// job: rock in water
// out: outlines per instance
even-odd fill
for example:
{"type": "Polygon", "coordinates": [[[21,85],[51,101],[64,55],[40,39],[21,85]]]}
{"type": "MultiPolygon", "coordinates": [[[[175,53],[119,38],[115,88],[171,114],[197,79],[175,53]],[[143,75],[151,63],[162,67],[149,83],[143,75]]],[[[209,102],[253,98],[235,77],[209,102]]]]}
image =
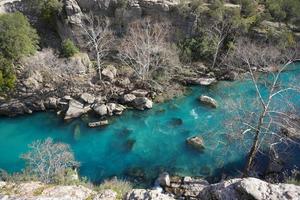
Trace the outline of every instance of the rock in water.
{"type": "Polygon", "coordinates": [[[127,94],[123,96],[122,101],[126,104],[133,102],[136,98],[136,96],[132,94],[127,94]]]}
{"type": "Polygon", "coordinates": [[[213,108],[217,108],[218,105],[216,100],[208,96],[202,95],[201,96],[199,99],[201,102],[213,108]]]}
{"type": "Polygon", "coordinates": [[[93,128],[105,126],[109,124],[108,120],[101,120],[103,121],[93,122],[92,122],[87,125],[91,128],[93,128]]]}
{"type": "Polygon", "coordinates": [[[196,136],[191,137],[186,139],[187,144],[191,146],[192,147],[197,150],[202,151],[205,149],[204,142],[202,138],[203,137],[196,136]]]}

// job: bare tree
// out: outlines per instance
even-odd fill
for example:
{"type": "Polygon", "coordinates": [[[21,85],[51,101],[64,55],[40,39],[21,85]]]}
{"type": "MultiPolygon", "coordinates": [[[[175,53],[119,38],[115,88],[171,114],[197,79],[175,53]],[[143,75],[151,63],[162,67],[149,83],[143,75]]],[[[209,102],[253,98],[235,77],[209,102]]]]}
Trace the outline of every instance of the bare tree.
{"type": "Polygon", "coordinates": [[[96,56],[98,75],[99,73],[99,79],[102,80],[102,67],[104,59],[109,53],[111,49],[113,43],[115,39],[113,32],[109,27],[110,25],[109,19],[105,17],[95,16],[91,13],[83,16],[83,21],[80,25],[83,33],[86,37],[87,41],[87,48],[89,48],[91,52],[95,54],[96,56]]]}
{"type": "Polygon", "coordinates": [[[133,23],[129,25],[127,33],[123,39],[119,48],[120,56],[121,61],[127,65],[132,67],[138,77],[144,81],[152,80],[152,76],[154,72],[160,71],[168,71],[172,67],[173,63],[177,61],[177,52],[174,51],[172,45],[167,41],[169,40],[170,26],[168,23],[160,23],[152,21],[148,18],[138,21],[133,23]]]}
{"type": "Polygon", "coordinates": [[[44,141],[39,141],[41,140],[36,141],[29,145],[30,151],[27,153],[22,155],[21,158],[25,160],[27,169],[32,175],[36,176],[39,180],[43,182],[48,183],[54,182],[57,177],[64,175],[67,169],[79,166],[79,163],[76,161],[72,152],[70,149],[69,145],[62,143],[54,143],[51,138],[48,138],[44,141]]]}
{"type": "Polygon", "coordinates": [[[287,130],[300,130],[300,124],[295,122],[295,118],[300,118],[295,107],[295,102],[290,101],[290,96],[293,96],[300,92],[299,87],[289,84],[281,85],[280,76],[292,63],[292,58],[286,59],[279,59],[275,56],[280,56],[276,49],[266,45],[264,47],[246,40],[240,40],[237,44],[232,60],[236,63],[242,64],[248,71],[249,76],[254,87],[257,100],[253,101],[252,110],[245,111],[244,105],[239,105],[236,109],[242,110],[240,115],[238,115],[239,119],[234,121],[233,127],[235,132],[239,132],[242,136],[250,135],[251,141],[250,149],[248,155],[244,172],[245,177],[249,174],[253,166],[254,160],[258,152],[264,148],[268,150],[273,159],[279,159],[279,153],[277,147],[282,144],[297,143],[294,139],[295,134],[287,130]],[[270,69],[270,66],[275,66],[267,75],[261,76],[255,73],[255,69],[270,69]],[[291,112],[297,114],[292,117],[291,112]],[[242,129],[241,132],[237,131],[238,129],[242,129]],[[275,53],[275,55],[270,54],[275,53]]]}

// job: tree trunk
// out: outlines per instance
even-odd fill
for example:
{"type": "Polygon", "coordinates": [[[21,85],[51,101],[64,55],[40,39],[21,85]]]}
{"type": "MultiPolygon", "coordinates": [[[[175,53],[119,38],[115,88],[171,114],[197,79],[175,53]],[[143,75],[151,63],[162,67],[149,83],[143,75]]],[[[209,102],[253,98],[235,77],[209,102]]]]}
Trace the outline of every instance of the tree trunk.
{"type": "Polygon", "coordinates": [[[265,107],[262,114],[261,115],[259,119],[259,120],[255,133],[255,135],[251,149],[248,155],[248,156],[245,169],[243,175],[245,177],[247,177],[248,176],[251,169],[253,165],[253,162],[259,147],[258,145],[259,143],[259,138],[261,130],[263,124],[264,118],[267,112],[267,108],[265,107]]]}
{"type": "Polygon", "coordinates": [[[102,74],[101,70],[100,57],[98,51],[97,54],[97,65],[99,77],[100,82],[102,79],[102,74]]]}

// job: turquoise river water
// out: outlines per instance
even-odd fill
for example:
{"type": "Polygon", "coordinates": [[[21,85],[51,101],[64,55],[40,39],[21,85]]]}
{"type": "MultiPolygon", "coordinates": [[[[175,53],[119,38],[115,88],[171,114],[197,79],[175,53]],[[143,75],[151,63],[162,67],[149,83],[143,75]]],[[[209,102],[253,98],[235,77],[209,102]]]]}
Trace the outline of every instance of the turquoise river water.
{"type": "MultiPolygon", "coordinates": [[[[81,162],[80,174],[95,182],[114,176],[125,178],[132,176],[139,176],[151,181],[162,171],[167,171],[173,174],[212,177],[217,177],[224,173],[233,174],[242,169],[249,144],[242,145],[238,142],[231,141],[229,136],[231,132],[226,124],[233,116],[235,112],[231,106],[232,102],[253,102],[255,98],[255,91],[250,79],[232,82],[222,82],[210,87],[193,87],[186,96],[161,104],[156,104],[152,110],[144,111],[127,111],[121,116],[113,119],[112,124],[104,128],[91,129],[87,127],[86,119],[79,119],[66,123],[53,113],[39,113],[28,116],[23,116],[15,118],[0,118],[0,168],[13,172],[20,171],[24,166],[24,162],[20,159],[20,155],[28,150],[27,145],[36,140],[51,137],[56,141],[60,141],[69,144],[74,152],[76,159],[81,162]],[[187,146],[185,141],[189,136],[200,135],[204,138],[206,149],[201,153],[195,151],[187,146]],[[217,109],[211,109],[199,103],[198,98],[201,94],[209,95],[216,99],[220,105],[217,109]]],[[[300,71],[300,64],[296,64],[296,69],[292,69],[282,74],[280,80],[284,83],[294,83],[299,85],[300,71]]],[[[300,95],[292,95],[291,99],[299,106],[300,95]]],[[[290,163],[300,166],[300,158],[296,158],[290,163]]],[[[251,109],[251,103],[245,103],[251,109]]],[[[299,153],[300,149],[295,149],[299,153]]]]}

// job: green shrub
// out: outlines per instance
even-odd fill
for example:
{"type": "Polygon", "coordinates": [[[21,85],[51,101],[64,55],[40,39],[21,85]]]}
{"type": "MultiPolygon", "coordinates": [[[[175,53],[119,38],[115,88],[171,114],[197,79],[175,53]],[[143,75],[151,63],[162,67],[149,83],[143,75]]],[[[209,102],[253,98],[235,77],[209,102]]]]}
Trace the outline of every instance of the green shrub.
{"type": "Polygon", "coordinates": [[[75,45],[72,40],[68,39],[67,39],[63,41],[62,46],[62,54],[66,57],[71,57],[75,55],[75,54],[79,52],[78,48],[75,45]]]}
{"type": "Polygon", "coordinates": [[[27,19],[22,13],[16,12],[17,13],[4,14],[0,15],[0,51],[5,58],[14,61],[19,60],[22,56],[26,56],[35,53],[38,47],[38,42],[39,38],[35,29],[31,27],[27,19]]]}
{"type": "Polygon", "coordinates": [[[39,13],[44,20],[50,23],[53,23],[54,19],[55,16],[59,14],[62,10],[63,6],[63,4],[61,0],[31,0],[33,8],[39,13]]]}
{"type": "Polygon", "coordinates": [[[241,14],[246,17],[252,16],[256,14],[257,12],[257,5],[255,0],[241,0],[241,14]]]}
{"type": "Polygon", "coordinates": [[[13,65],[12,61],[9,60],[0,55],[0,93],[8,91],[14,88],[16,80],[16,77],[15,73],[13,69],[13,65]]]}

